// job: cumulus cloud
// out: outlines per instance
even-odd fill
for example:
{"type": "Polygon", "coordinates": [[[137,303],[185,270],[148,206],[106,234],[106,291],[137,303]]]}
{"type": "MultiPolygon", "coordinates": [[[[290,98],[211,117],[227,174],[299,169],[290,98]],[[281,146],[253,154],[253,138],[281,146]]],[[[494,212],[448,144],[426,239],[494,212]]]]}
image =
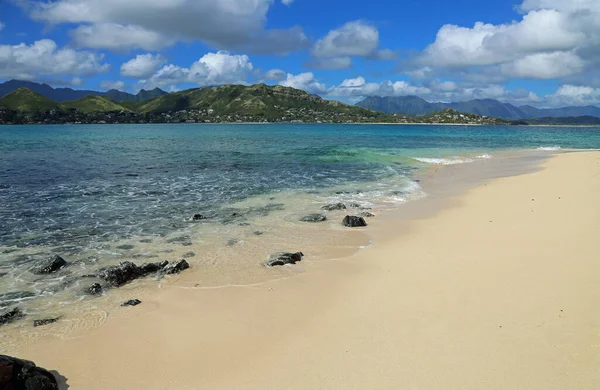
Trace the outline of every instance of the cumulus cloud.
{"type": "Polygon", "coordinates": [[[295,0],[283,0],[281,1],[282,3],[283,4],[287,6],[290,6],[294,1],[295,0]]]}
{"type": "Polygon", "coordinates": [[[105,80],[100,83],[100,87],[105,90],[109,90],[113,89],[120,90],[124,90],[125,88],[125,83],[122,81],[113,81],[105,80]]]}
{"type": "Polygon", "coordinates": [[[291,74],[287,74],[286,79],[281,81],[279,84],[283,86],[291,87],[303,90],[311,94],[315,94],[320,95],[328,93],[329,89],[325,84],[321,83],[315,78],[314,74],[310,72],[307,72],[296,75],[291,74]]]}
{"type": "Polygon", "coordinates": [[[330,58],[320,58],[309,61],[305,63],[305,67],[316,69],[347,69],[352,67],[352,59],[349,57],[334,57],[330,58]]]}
{"type": "Polygon", "coordinates": [[[561,85],[556,92],[546,97],[546,105],[553,106],[572,106],[595,105],[600,104],[600,88],[594,88],[586,86],[566,85],[561,85]]]}
{"type": "Polygon", "coordinates": [[[265,29],[267,14],[273,0],[176,0],[172,1],[156,0],[62,0],[48,1],[31,0],[26,8],[32,18],[52,24],[75,24],[80,25],[72,32],[75,42],[82,46],[98,48],[121,49],[141,48],[149,51],[169,44],[179,40],[199,40],[217,47],[234,49],[247,48],[257,48],[266,52],[279,53],[291,51],[306,47],[307,39],[300,27],[274,31],[265,29]]]}
{"type": "Polygon", "coordinates": [[[170,87],[179,84],[191,83],[201,86],[208,86],[228,84],[246,84],[248,78],[252,73],[254,69],[253,65],[247,55],[234,55],[224,51],[220,51],[216,53],[208,53],[195,62],[188,68],[186,68],[170,64],[164,66],[147,79],[141,81],[145,88],[164,87],[170,87]]]}
{"type": "Polygon", "coordinates": [[[429,77],[436,74],[465,71],[472,74],[477,73],[491,82],[512,77],[535,79],[554,79],[582,73],[594,68],[600,60],[600,2],[593,0],[525,0],[519,8],[525,13],[520,21],[496,25],[478,22],[472,27],[465,27],[454,25],[445,25],[438,31],[435,41],[423,51],[409,61],[409,66],[403,70],[418,75],[429,77]]]}
{"type": "Polygon", "coordinates": [[[104,56],[86,51],[79,51],[68,48],[61,48],[52,40],[44,39],[36,41],[30,45],[22,43],[18,45],[0,45],[0,77],[5,79],[12,78],[24,80],[35,80],[47,75],[91,76],[108,71],[110,66],[102,62],[104,56]]]}
{"type": "Polygon", "coordinates": [[[168,61],[160,54],[154,55],[149,53],[147,54],[137,55],[136,57],[123,64],[122,65],[120,71],[121,75],[126,77],[143,78],[147,78],[151,76],[163,65],[168,61]]]}
{"type": "Polygon", "coordinates": [[[264,76],[265,79],[271,81],[280,81],[286,79],[287,75],[283,70],[279,69],[274,69],[267,71],[264,76]]]}

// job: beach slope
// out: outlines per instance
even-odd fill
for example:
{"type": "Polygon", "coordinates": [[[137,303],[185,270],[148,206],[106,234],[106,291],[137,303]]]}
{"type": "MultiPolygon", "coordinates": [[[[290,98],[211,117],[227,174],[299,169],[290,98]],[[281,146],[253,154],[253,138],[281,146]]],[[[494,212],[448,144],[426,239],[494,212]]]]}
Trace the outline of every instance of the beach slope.
{"type": "Polygon", "coordinates": [[[464,193],[438,214],[412,222],[399,233],[397,217],[389,215],[369,225],[376,245],[344,260],[304,264],[309,271],[293,278],[250,287],[211,289],[197,289],[190,283],[174,284],[147,298],[140,307],[118,313],[99,328],[68,340],[48,339],[11,352],[64,375],[73,389],[340,389],[600,389],[600,203],[600,152],[563,153],[544,162],[540,172],[495,180],[464,193]]]}

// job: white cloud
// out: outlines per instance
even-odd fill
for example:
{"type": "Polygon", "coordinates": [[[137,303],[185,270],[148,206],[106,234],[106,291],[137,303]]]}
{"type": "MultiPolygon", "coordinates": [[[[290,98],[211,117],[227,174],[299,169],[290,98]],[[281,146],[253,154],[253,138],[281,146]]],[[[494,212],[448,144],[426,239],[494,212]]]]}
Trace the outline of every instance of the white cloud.
{"type": "Polygon", "coordinates": [[[147,78],[151,76],[163,65],[166,63],[166,58],[159,54],[155,55],[148,53],[149,54],[138,55],[134,58],[123,64],[122,65],[120,71],[121,75],[126,77],[143,78],[147,78]]]}
{"type": "Polygon", "coordinates": [[[78,77],[73,77],[70,84],[73,86],[80,86],[84,85],[85,81],[82,78],[78,77]]]}
{"type": "Polygon", "coordinates": [[[546,97],[546,105],[551,106],[571,106],[594,105],[600,104],[600,88],[594,88],[586,86],[566,85],[561,85],[555,93],[546,97]]]}
{"type": "Polygon", "coordinates": [[[336,57],[359,56],[369,56],[376,52],[379,46],[379,32],[375,27],[360,21],[355,21],[347,23],[338,29],[332,30],[324,37],[316,42],[311,52],[313,56],[319,58],[336,57]]]}
{"type": "Polygon", "coordinates": [[[281,81],[279,84],[283,86],[291,87],[303,90],[311,94],[315,94],[319,95],[323,94],[327,94],[329,89],[325,84],[321,83],[315,78],[314,74],[310,72],[308,72],[295,75],[291,74],[287,74],[286,79],[281,81]]]}
{"type": "Polygon", "coordinates": [[[5,24],[1,22],[0,23],[0,31],[1,31],[5,28],[5,24]]]}
{"type": "Polygon", "coordinates": [[[294,1],[295,0],[281,0],[282,4],[287,5],[285,6],[290,6],[294,1]]]}
{"type": "Polygon", "coordinates": [[[228,84],[246,84],[248,78],[252,73],[254,69],[253,65],[247,55],[233,55],[224,51],[220,51],[216,53],[208,53],[192,64],[189,68],[185,68],[171,64],[164,66],[146,80],[141,81],[145,89],[157,87],[170,87],[179,84],[191,83],[203,86],[208,86],[228,84]]]}
{"type": "Polygon", "coordinates": [[[420,77],[432,77],[436,75],[463,72],[473,79],[496,81],[513,77],[533,79],[555,79],[597,70],[600,57],[600,0],[525,0],[520,7],[524,14],[521,20],[497,25],[478,22],[471,28],[454,25],[445,25],[438,31],[435,41],[409,62],[410,66],[404,68],[406,73],[420,77]]]}
{"type": "Polygon", "coordinates": [[[151,50],[168,45],[178,40],[199,40],[214,46],[233,49],[248,48],[276,53],[288,52],[306,47],[307,41],[302,29],[298,27],[280,30],[265,30],[267,13],[274,0],[127,0],[59,0],[51,1],[31,0],[25,8],[33,19],[54,24],[74,24],[79,25],[72,34],[77,44],[88,47],[123,50],[133,48],[151,50]]]}
{"type": "Polygon", "coordinates": [[[71,31],[70,34],[73,40],[78,47],[83,47],[99,49],[107,49],[117,51],[126,51],[131,49],[158,50],[171,45],[175,42],[174,38],[139,26],[131,25],[124,25],[113,23],[101,23],[92,25],[82,25],[71,31]]]}
{"type": "Polygon", "coordinates": [[[59,48],[54,41],[46,39],[36,41],[30,45],[22,43],[18,45],[0,45],[0,78],[13,78],[25,80],[34,80],[47,75],[91,76],[108,71],[110,66],[102,62],[104,56],[86,51],[79,51],[68,48],[59,48]]]}
{"type": "Polygon", "coordinates": [[[265,73],[264,77],[266,80],[273,81],[280,81],[286,79],[287,75],[286,74],[283,70],[279,69],[272,69],[265,73]]]}
{"type": "Polygon", "coordinates": [[[105,90],[110,90],[112,89],[121,90],[121,91],[125,89],[125,83],[122,81],[113,81],[105,80],[100,83],[100,87],[105,90]]]}

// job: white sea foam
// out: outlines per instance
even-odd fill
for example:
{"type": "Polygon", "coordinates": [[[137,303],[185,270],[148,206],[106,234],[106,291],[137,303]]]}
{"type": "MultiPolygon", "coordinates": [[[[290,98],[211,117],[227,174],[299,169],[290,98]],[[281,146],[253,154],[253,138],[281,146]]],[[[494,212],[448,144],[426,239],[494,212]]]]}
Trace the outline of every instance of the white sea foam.
{"type": "Polygon", "coordinates": [[[474,161],[474,160],[467,158],[426,158],[416,157],[415,160],[425,163],[429,164],[442,165],[453,165],[457,164],[470,163],[474,161]]]}
{"type": "Polygon", "coordinates": [[[475,157],[478,159],[491,159],[492,157],[492,155],[488,154],[483,154],[475,157]]]}
{"type": "Polygon", "coordinates": [[[556,151],[561,150],[561,147],[559,146],[547,146],[543,147],[538,147],[537,150],[542,151],[556,151]]]}

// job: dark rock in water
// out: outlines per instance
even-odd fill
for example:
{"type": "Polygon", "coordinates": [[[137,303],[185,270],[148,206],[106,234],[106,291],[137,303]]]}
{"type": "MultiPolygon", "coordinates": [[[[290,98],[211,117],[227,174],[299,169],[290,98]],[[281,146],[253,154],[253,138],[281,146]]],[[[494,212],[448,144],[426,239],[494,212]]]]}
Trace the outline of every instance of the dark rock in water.
{"type": "Polygon", "coordinates": [[[138,266],[131,262],[123,262],[118,265],[106,267],[100,270],[99,277],[107,282],[111,285],[115,287],[119,287],[133,280],[142,276],[142,272],[138,266]]]}
{"type": "Polygon", "coordinates": [[[346,216],[342,222],[343,225],[347,227],[362,227],[367,226],[367,224],[364,218],[356,216],[346,216]]]}
{"type": "Polygon", "coordinates": [[[6,276],[8,273],[4,272],[0,272],[0,277],[6,276]]]}
{"type": "Polygon", "coordinates": [[[158,272],[165,268],[169,263],[168,261],[162,261],[164,262],[150,263],[146,263],[142,264],[139,268],[140,272],[140,276],[158,272]]]}
{"type": "Polygon", "coordinates": [[[191,246],[194,244],[191,242],[186,242],[182,243],[182,246],[191,246]]]}
{"type": "Polygon", "coordinates": [[[375,217],[375,214],[371,213],[372,212],[365,211],[360,214],[360,216],[365,217],[375,217]]]}
{"type": "Polygon", "coordinates": [[[142,239],[138,241],[141,243],[152,243],[152,239],[142,239]]]}
{"type": "Polygon", "coordinates": [[[179,273],[184,270],[188,269],[190,267],[188,263],[185,259],[182,259],[178,261],[173,263],[169,263],[168,265],[163,268],[162,273],[166,274],[166,275],[179,273]]]}
{"type": "Polygon", "coordinates": [[[158,252],[162,253],[171,253],[175,250],[171,249],[163,249],[158,252]]]}
{"type": "Polygon", "coordinates": [[[191,239],[190,238],[189,236],[181,236],[177,237],[171,238],[167,240],[167,243],[176,243],[187,242],[191,239]]]}
{"type": "Polygon", "coordinates": [[[182,255],[183,258],[189,258],[194,257],[197,255],[193,252],[188,252],[182,255]]]}
{"type": "Polygon", "coordinates": [[[260,236],[264,234],[264,232],[262,231],[254,231],[253,234],[257,236],[260,236]]]}
{"type": "Polygon", "coordinates": [[[33,325],[35,327],[42,326],[57,322],[59,319],[60,321],[60,317],[56,317],[58,318],[50,318],[38,320],[34,320],[33,325]]]}
{"type": "Polygon", "coordinates": [[[327,220],[327,218],[325,215],[321,214],[311,214],[307,216],[301,218],[300,221],[305,222],[309,222],[314,223],[323,222],[327,220]]]}
{"type": "Polygon", "coordinates": [[[123,306],[136,306],[142,303],[143,302],[138,299],[132,299],[127,301],[120,305],[123,306]]]}
{"type": "Polygon", "coordinates": [[[89,295],[100,295],[102,294],[104,290],[102,286],[98,283],[95,283],[90,286],[85,288],[84,289],[84,293],[85,293],[89,295]]]}
{"type": "Polygon", "coordinates": [[[227,242],[227,246],[234,246],[242,242],[241,241],[240,239],[235,239],[236,238],[232,239],[229,239],[227,242]]]}
{"type": "Polygon", "coordinates": [[[37,366],[33,362],[4,355],[0,355],[0,389],[7,390],[58,390],[59,387],[55,378],[49,371],[37,366]]]}
{"type": "Polygon", "coordinates": [[[345,210],[347,207],[342,203],[334,203],[326,205],[322,207],[321,208],[321,209],[329,211],[341,210],[345,210]]]}
{"type": "Polygon", "coordinates": [[[22,318],[26,315],[21,311],[21,309],[17,307],[15,307],[4,311],[0,311],[0,325],[3,325],[22,318]]]}
{"type": "Polygon", "coordinates": [[[243,223],[239,223],[239,226],[249,226],[252,224],[244,222],[243,223]]]}
{"type": "Polygon", "coordinates": [[[36,294],[32,292],[24,291],[18,291],[16,292],[12,292],[4,293],[0,294],[0,308],[5,307],[10,305],[15,303],[11,301],[13,301],[34,297],[36,294]]]}
{"type": "Polygon", "coordinates": [[[349,207],[354,208],[360,208],[361,206],[360,204],[356,203],[351,203],[350,202],[349,207]]]}
{"type": "Polygon", "coordinates": [[[134,245],[128,244],[123,244],[125,245],[120,245],[116,247],[116,249],[129,250],[130,250],[134,248],[134,245]]]}
{"type": "Polygon", "coordinates": [[[208,219],[208,217],[204,215],[200,214],[195,214],[189,219],[192,221],[199,221],[208,219]]]}
{"type": "Polygon", "coordinates": [[[134,259],[140,259],[140,258],[144,259],[155,258],[159,256],[149,253],[137,253],[130,256],[134,259]]]}
{"type": "Polygon", "coordinates": [[[38,264],[32,271],[36,274],[48,274],[53,273],[57,271],[68,264],[61,256],[55,255],[49,259],[38,264]]]}
{"type": "Polygon", "coordinates": [[[270,267],[277,266],[282,266],[288,264],[295,264],[301,261],[304,255],[301,251],[296,253],[276,253],[271,255],[269,259],[265,263],[265,265],[270,267]]]}

